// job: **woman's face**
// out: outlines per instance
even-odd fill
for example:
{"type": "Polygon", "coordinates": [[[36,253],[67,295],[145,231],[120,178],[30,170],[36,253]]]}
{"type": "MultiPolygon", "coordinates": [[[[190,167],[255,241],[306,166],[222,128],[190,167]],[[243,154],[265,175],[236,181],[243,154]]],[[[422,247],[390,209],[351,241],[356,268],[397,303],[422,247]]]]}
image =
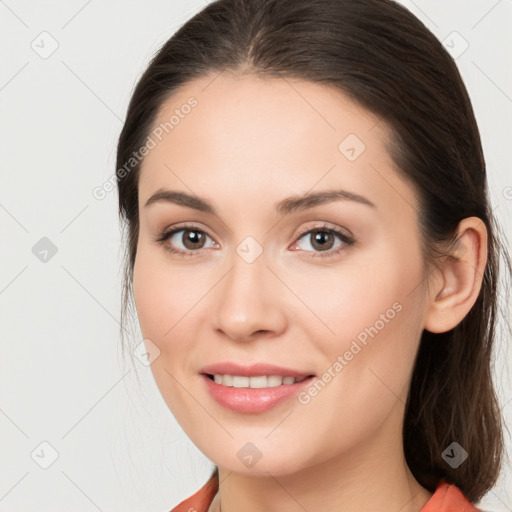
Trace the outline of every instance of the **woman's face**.
{"type": "MultiPolygon", "coordinates": [[[[347,462],[348,456],[398,447],[410,376],[426,314],[424,269],[420,245],[417,202],[413,189],[396,173],[385,147],[386,127],[373,115],[330,87],[306,82],[221,74],[194,81],[168,99],[159,113],[142,167],[139,184],[140,229],[134,273],[134,294],[141,330],[152,361],[151,368],[160,391],[172,413],[195,445],[216,465],[241,473],[284,475],[336,457],[347,462]],[[271,398],[290,384],[265,389],[226,387],[230,377],[217,384],[203,374],[206,366],[228,362],[247,367],[261,362],[287,368],[293,373],[316,376],[287,388],[280,400],[271,398]],[[161,198],[147,202],[156,192],[178,192],[210,204],[211,210],[161,198]],[[326,198],[294,203],[306,195],[328,191],[346,191],[326,198]],[[172,229],[178,230],[161,243],[155,240],[172,229]]],[[[256,375],[279,375],[279,371],[259,371],[256,375]]],[[[218,372],[243,376],[242,369],[218,372]]],[[[235,379],[237,385],[247,386],[248,379],[235,379]]],[[[262,379],[253,379],[249,385],[265,384],[262,379]]]]}

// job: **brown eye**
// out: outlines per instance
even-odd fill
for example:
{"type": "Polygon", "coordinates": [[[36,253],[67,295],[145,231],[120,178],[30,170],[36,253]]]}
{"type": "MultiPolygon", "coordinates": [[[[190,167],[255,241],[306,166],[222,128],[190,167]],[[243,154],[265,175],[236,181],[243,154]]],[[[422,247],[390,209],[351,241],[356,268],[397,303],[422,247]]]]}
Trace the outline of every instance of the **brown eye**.
{"type": "Polygon", "coordinates": [[[330,232],[323,229],[314,229],[309,234],[311,237],[312,243],[312,247],[321,251],[331,249],[335,241],[335,238],[334,234],[330,232]]]}
{"type": "Polygon", "coordinates": [[[203,248],[205,248],[207,239],[210,239],[210,247],[218,247],[218,244],[212,240],[210,236],[202,230],[193,226],[181,226],[162,233],[154,241],[161,244],[170,252],[183,256],[193,256],[201,253],[203,248]]]}
{"type": "Polygon", "coordinates": [[[343,251],[354,244],[355,240],[351,237],[336,229],[325,226],[320,226],[306,231],[302,233],[295,245],[303,252],[305,252],[308,258],[318,258],[334,256],[343,251]],[[309,247],[301,246],[303,240],[309,243],[309,247]],[[338,239],[338,244],[335,243],[338,239]]]}
{"type": "Polygon", "coordinates": [[[306,248],[303,250],[310,250],[324,252],[333,248],[337,238],[341,240],[342,243],[346,241],[345,237],[341,234],[325,228],[315,228],[303,234],[300,238],[300,240],[305,239],[313,249],[306,248]]]}
{"type": "Polygon", "coordinates": [[[182,235],[181,240],[185,248],[190,250],[199,249],[203,247],[205,240],[205,235],[202,231],[195,229],[187,229],[181,230],[184,234],[182,235]]]}

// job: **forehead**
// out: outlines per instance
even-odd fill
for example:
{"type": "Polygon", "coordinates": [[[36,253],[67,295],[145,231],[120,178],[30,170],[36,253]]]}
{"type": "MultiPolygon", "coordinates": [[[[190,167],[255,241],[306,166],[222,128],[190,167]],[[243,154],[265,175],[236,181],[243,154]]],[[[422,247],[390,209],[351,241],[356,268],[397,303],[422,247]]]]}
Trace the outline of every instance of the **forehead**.
{"type": "Polygon", "coordinates": [[[386,148],[391,133],[383,120],[354,102],[335,87],[287,78],[263,78],[252,75],[237,76],[223,72],[209,75],[188,83],[163,103],[154,124],[152,134],[156,144],[142,162],[138,196],[143,200],[160,187],[189,188],[198,195],[207,196],[228,186],[234,190],[251,190],[255,194],[268,195],[269,184],[273,190],[300,194],[314,187],[343,186],[356,192],[365,192],[370,195],[382,195],[382,188],[391,183],[391,195],[412,194],[393,169],[393,164],[386,148]]]}

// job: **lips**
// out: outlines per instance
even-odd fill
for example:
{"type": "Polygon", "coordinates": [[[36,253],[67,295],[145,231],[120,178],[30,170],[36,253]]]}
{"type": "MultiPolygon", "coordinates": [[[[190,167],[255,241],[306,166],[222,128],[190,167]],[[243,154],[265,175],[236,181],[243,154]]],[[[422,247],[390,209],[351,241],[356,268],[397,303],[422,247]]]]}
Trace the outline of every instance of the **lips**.
{"type": "Polygon", "coordinates": [[[312,372],[271,364],[261,363],[245,366],[230,362],[222,362],[205,366],[200,371],[206,390],[215,401],[227,409],[241,413],[261,413],[271,409],[279,404],[290,400],[313,381],[315,376],[312,372]],[[261,379],[251,379],[263,376],[270,377],[274,382],[277,375],[283,378],[282,385],[261,387],[260,385],[253,387],[241,387],[228,385],[235,382],[239,384],[243,380],[246,385],[247,380],[254,381],[261,379]],[[285,377],[289,381],[293,378],[301,380],[294,382],[284,382],[285,377]],[[231,382],[223,385],[224,379],[231,382]]]}
{"type": "Polygon", "coordinates": [[[297,378],[313,376],[312,372],[305,371],[264,363],[259,363],[248,366],[244,366],[231,362],[223,362],[205,366],[200,371],[200,373],[211,376],[216,374],[253,377],[266,375],[267,376],[275,375],[283,377],[293,377],[297,378]]]}

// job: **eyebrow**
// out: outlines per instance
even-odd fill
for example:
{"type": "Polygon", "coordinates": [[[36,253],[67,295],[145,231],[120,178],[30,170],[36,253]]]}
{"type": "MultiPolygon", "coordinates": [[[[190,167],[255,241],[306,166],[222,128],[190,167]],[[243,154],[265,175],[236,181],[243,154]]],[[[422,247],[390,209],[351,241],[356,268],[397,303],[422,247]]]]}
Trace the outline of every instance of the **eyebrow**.
{"type": "MultiPolygon", "coordinates": [[[[301,211],[323,204],[340,200],[346,200],[355,202],[377,209],[376,205],[368,199],[358,194],[344,190],[336,189],[310,193],[300,196],[292,196],[278,202],[275,206],[276,213],[283,216],[294,212],[301,211]]],[[[178,191],[159,189],[146,201],[145,208],[153,204],[163,202],[176,204],[214,215],[218,215],[211,203],[203,198],[178,191]]]]}

